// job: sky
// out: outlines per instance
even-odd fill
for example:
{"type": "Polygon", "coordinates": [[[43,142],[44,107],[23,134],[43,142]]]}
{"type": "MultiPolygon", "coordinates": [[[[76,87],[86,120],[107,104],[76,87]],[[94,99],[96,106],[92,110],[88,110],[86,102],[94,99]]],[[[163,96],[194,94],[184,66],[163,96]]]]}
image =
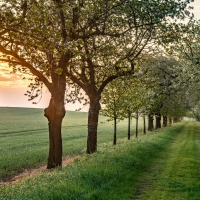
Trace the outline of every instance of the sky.
{"type": "MultiPolygon", "coordinates": [[[[47,89],[44,89],[42,98],[38,104],[32,104],[32,102],[28,101],[28,98],[24,95],[27,91],[29,82],[26,80],[22,80],[22,77],[18,74],[12,74],[10,73],[10,69],[5,65],[7,64],[0,63],[0,107],[28,107],[39,108],[43,108],[47,107],[50,99],[50,94],[47,89]]],[[[194,7],[193,12],[196,18],[200,20],[200,0],[196,0],[190,5],[194,7]]],[[[74,104],[66,104],[66,109],[69,110],[75,110],[83,107],[78,103],[74,104]]],[[[86,107],[82,109],[82,111],[86,111],[88,110],[88,106],[86,106],[86,107]]]]}

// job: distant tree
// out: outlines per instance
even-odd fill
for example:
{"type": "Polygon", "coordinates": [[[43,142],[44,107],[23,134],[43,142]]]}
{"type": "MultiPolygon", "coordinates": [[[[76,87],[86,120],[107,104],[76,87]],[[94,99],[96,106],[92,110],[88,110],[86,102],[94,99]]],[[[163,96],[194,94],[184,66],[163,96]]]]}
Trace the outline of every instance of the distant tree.
{"type": "Polygon", "coordinates": [[[200,52],[199,48],[200,36],[200,23],[199,19],[198,21],[192,19],[186,24],[177,24],[176,27],[176,32],[177,36],[175,40],[170,45],[166,45],[165,47],[169,54],[170,54],[177,58],[184,63],[186,63],[188,72],[192,72],[191,76],[196,74],[194,73],[197,72],[197,67],[199,67],[200,63],[200,52]]]}
{"type": "Polygon", "coordinates": [[[163,124],[163,126],[166,126],[167,121],[167,117],[170,116],[170,118],[177,116],[182,116],[183,112],[182,111],[185,107],[186,98],[185,93],[186,90],[184,82],[185,81],[184,76],[184,67],[181,62],[171,57],[166,57],[160,56],[162,57],[156,57],[150,64],[149,70],[149,74],[154,77],[157,77],[155,93],[155,98],[151,112],[155,113],[156,119],[156,123],[155,127],[156,129],[161,128],[161,116],[162,114],[164,119],[163,124]]]}
{"type": "Polygon", "coordinates": [[[116,145],[117,141],[117,121],[122,120],[124,119],[123,115],[124,97],[124,92],[125,94],[127,87],[126,89],[125,83],[123,80],[123,79],[118,78],[109,83],[104,90],[102,94],[101,102],[103,106],[102,107],[101,111],[100,111],[102,115],[108,117],[108,121],[113,121],[114,126],[113,145],[116,145]]]}
{"type": "Polygon", "coordinates": [[[177,25],[177,29],[179,29],[179,33],[181,37],[181,41],[180,39],[175,42],[168,47],[167,49],[170,54],[179,58],[180,61],[184,67],[182,71],[184,72],[184,76],[182,76],[182,84],[185,85],[185,94],[187,94],[187,106],[188,110],[192,111],[193,114],[197,120],[200,119],[199,110],[199,94],[200,86],[199,82],[200,82],[199,76],[200,58],[200,21],[199,21],[192,19],[186,24],[181,24],[177,25]]]}
{"type": "Polygon", "coordinates": [[[196,84],[190,84],[186,93],[187,97],[187,100],[186,107],[188,111],[186,116],[191,117],[189,118],[194,118],[198,121],[200,121],[200,84],[198,83],[194,83],[196,84]]]}
{"type": "Polygon", "coordinates": [[[114,120],[114,145],[116,141],[116,123],[117,119],[122,120],[128,117],[128,140],[130,140],[131,132],[131,119],[134,118],[136,119],[136,137],[138,137],[138,119],[140,115],[145,115],[147,106],[149,102],[150,98],[150,91],[154,82],[153,78],[148,77],[146,74],[145,66],[143,62],[143,67],[136,64],[135,71],[134,75],[126,76],[124,79],[120,78],[117,79],[108,84],[102,94],[102,98],[101,103],[104,105],[101,113],[109,118],[109,120],[114,120]]]}
{"type": "Polygon", "coordinates": [[[129,79],[128,84],[129,88],[126,93],[127,98],[125,102],[124,111],[125,116],[127,117],[129,122],[128,125],[128,139],[130,139],[130,122],[131,118],[135,118],[136,120],[136,126],[135,133],[136,139],[138,136],[138,120],[140,115],[144,115],[145,113],[144,107],[145,108],[147,107],[149,94],[147,92],[147,84],[151,82],[147,82],[147,78],[145,74],[140,74],[139,72],[138,76],[134,77],[129,79]]]}
{"type": "Polygon", "coordinates": [[[156,30],[160,30],[159,25],[165,26],[170,17],[183,19],[187,13],[185,12],[187,5],[193,0],[155,0],[146,2],[138,0],[132,0],[128,1],[104,0],[80,0],[74,1],[56,0],[42,1],[32,0],[1,0],[0,5],[0,43],[1,61],[9,63],[9,66],[13,68],[13,71],[19,71],[23,74],[31,74],[36,78],[31,78],[30,89],[27,93],[29,100],[33,100],[42,94],[41,91],[44,84],[51,94],[51,99],[49,105],[44,111],[49,123],[49,132],[50,144],[47,168],[51,168],[62,165],[62,145],[61,128],[62,120],[65,114],[65,109],[64,105],[66,86],[67,82],[78,88],[72,93],[76,96],[81,87],[88,96],[90,105],[88,116],[88,130],[87,153],[94,153],[97,149],[97,131],[101,94],[107,84],[119,76],[123,76],[134,73],[134,61],[149,43],[151,39],[156,37],[156,30]]]}

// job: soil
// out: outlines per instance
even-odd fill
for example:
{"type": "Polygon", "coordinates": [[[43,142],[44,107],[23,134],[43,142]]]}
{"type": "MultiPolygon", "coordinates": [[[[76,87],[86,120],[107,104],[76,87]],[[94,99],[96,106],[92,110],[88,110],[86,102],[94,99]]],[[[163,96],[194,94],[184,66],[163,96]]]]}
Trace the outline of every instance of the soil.
{"type": "MultiPolygon", "coordinates": [[[[16,175],[12,177],[8,177],[5,181],[0,181],[0,186],[7,185],[15,184],[22,181],[27,179],[30,178],[35,177],[41,174],[45,173],[49,173],[53,170],[55,169],[47,169],[45,164],[45,166],[42,166],[38,168],[30,169],[23,169],[21,173],[19,173],[16,175]]],[[[63,158],[62,165],[62,167],[64,167],[73,163],[76,158],[80,156],[76,156],[74,157],[67,157],[63,158]]]]}

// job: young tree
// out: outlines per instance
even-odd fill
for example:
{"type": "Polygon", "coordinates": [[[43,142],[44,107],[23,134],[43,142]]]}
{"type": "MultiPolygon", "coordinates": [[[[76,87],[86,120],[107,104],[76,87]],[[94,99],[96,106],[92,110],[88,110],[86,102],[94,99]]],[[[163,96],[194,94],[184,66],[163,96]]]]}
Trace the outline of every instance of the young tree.
{"type": "Polygon", "coordinates": [[[138,124],[139,116],[144,114],[144,106],[145,108],[148,103],[147,96],[147,82],[145,74],[140,74],[139,72],[138,76],[132,77],[129,78],[129,81],[127,81],[129,88],[126,93],[126,97],[127,97],[124,108],[124,114],[128,117],[129,121],[128,126],[128,139],[130,139],[130,120],[131,118],[135,118],[136,120],[136,127],[135,131],[136,139],[138,136],[138,124]]]}
{"type": "Polygon", "coordinates": [[[109,83],[104,90],[102,94],[101,103],[103,105],[101,110],[101,114],[107,117],[108,117],[108,121],[109,121],[113,120],[114,126],[113,145],[116,145],[117,141],[117,121],[119,120],[123,120],[123,108],[124,100],[123,96],[126,91],[126,88],[125,83],[123,79],[118,78],[109,83]]]}
{"type": "Polygon", "coordinates": [[[50,168],[57,166],[62,165],[62,149],[61,126],[62,120],[65,114],[64,101],[65,97],[66,83],[71,83],[83,89],[88,96],[90,104],[88,116],[88,130],[87,153],[94,153],[97,149],[97,136],[98,114],[99,116],[101,94],[107,84],[119,76],[123,76],[134,73],[134,61],[140,54],[156,34],[156,30],[160,30],[158,26],[169,20],[169,17],[184,18],[187,5],[191,0],[154,0],[150,2],[146,2],[138,0],[125,1],[107,0],[78,0],[74,1],[68,0],[51,0],[47,1],[43,0],[39,1],[35,0],[2,0],[0,4],[0,42],[1,62],[7,62],[12,67],[14,71],[18,70],[24,74],[30,74],[35,77],[30,85],[31,89],[27,94],[30,100],[32,100],[40,95],[43,83],[48,89],[51,94],[51,99],[48,107],[44,111],[49,123],[49,133],[50,143],[48,163],[47,167],[50,168]]]}

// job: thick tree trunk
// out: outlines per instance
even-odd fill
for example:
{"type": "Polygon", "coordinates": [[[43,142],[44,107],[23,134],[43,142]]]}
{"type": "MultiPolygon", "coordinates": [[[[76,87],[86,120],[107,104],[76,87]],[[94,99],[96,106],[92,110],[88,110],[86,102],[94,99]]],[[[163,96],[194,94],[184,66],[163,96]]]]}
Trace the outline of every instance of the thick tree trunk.
{"type": "Polygon", "coordinates": [[[154,119],[154,115],[153,114],[149,114],[148,117],[148,131],[153,131],[154,129],[154,124],[153,123],[154,119]]]}
{"type": "Polygon", "coordinates": [[[157,129],[161,128],[161,114],[160,113],[156,113],[156,124],[155,129],[157,129]]]}
{"type": "Polygon", "coordinates": [[[44,115],[46,116],[48,120],[49,130],[49,153],[47,167],[48,169],[53,168],[58,166],[62,166],[62,136],[61,131],[62,121],[65,115],[65,105],[64,105],[66,86],[66,77],[64,72],[60,74],[59,75],[55,73],[56,66],[53,66],[52,72],[51,75],[52,80],[51,97],[49,105],[44,111],[44,115]]]}
{"type": "Polygon", "coordinates": [[[163,127],[167,127],[167,116],[163,116],[163,127]]]}
{"type": "Polygon", "coordinates": [[[99,112],[101,107],[99,102],[101,97],[95,98],[89,96],[90,100],[90,106],[88,114],[88,130],[87,147],[87,151],[85,151],[89,154],[93,153],[97,151],[97,132],[98,122],[99,112]]]}
{"type": "Polygon", "coordinates": [[[116,124],[117,120],[116,116],[114,116],[114,134],[113,141],[113,145],[116,145],[117,138],[116,135],[116,126],[117,122],[116,124]]]}
{"type": "Polygon", "coordinates": [[[143,133],[146,134],[146,123],[145,114],[143,117],[143,133]]]}
{"type": "Polygon", "coordinates": [[[53,168],[58,166],[62,166],[62,140],[61,131],[62,121],[65,115],[65,111],[64,104],[63,105],[55,102],[53,97],[52,97],[49,104],[48,108],[45,109],[45,113],[44,115],[48,118],[49,132],[49,153],[47,167],[48,169],[53,168]]]}
{"type": "Polygon", "coordinates": [[[130,132],[131,118],[131,113],[129,111],[128,116],[128,140],[130,140],[130,132]]]}

